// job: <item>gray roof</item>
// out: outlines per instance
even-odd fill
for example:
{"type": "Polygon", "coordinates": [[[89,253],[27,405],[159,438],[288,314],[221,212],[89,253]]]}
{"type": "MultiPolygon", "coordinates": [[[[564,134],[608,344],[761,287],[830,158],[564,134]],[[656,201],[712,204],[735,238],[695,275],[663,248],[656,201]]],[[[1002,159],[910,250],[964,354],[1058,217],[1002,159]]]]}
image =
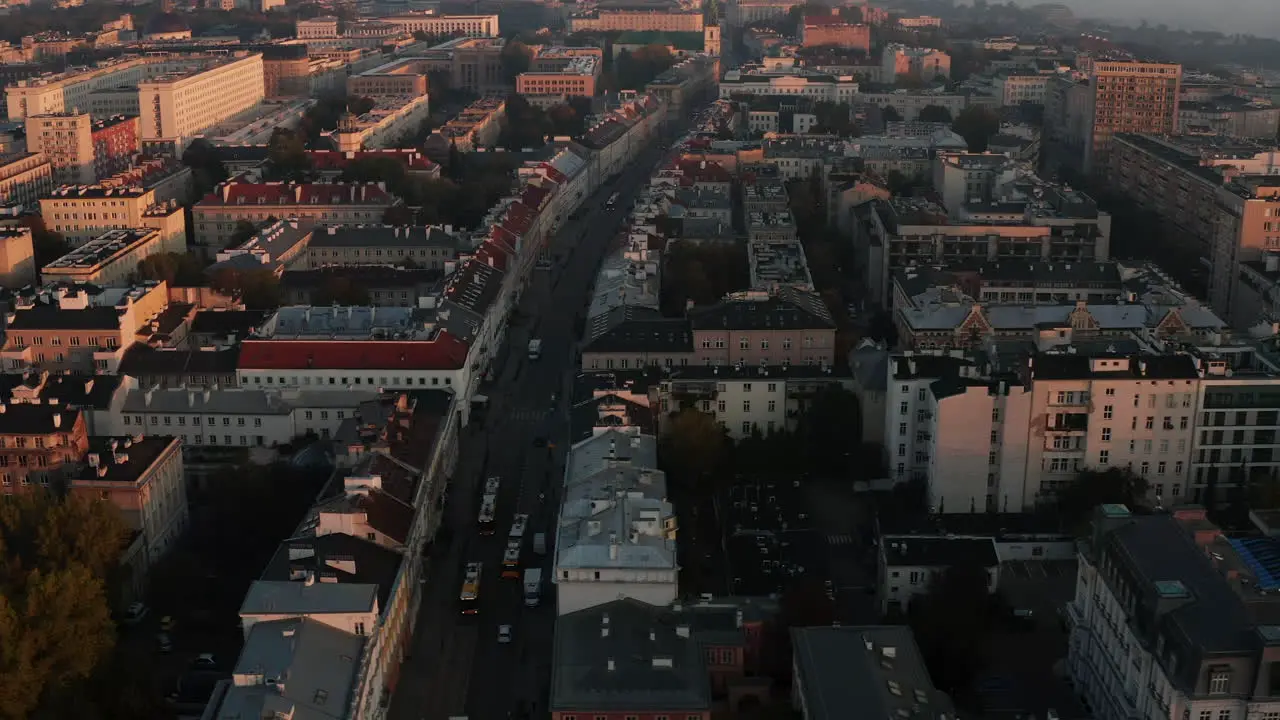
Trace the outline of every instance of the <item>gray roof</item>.
{"type": "Polygon", "coordinates": [[[255,683],[230,686],[211,720],[242,720],[246,718],[275,717],[276,712],[283,711],[294,720],[321,720],[345,718],[357,680],[356,674],[364,643],[363,638],[306,618],[256,623],[250,630],[234,671],[236,677],[247,677],[255,683]],[[268,686],[267,680],[277,681],[268,686]]]}
{"type": "Polygon", "coordinates": [[[132,413],[273,415],[288,415],[296,408],[331,408],[356,407],[363,401],[377,398],[377,391],[342,390],[338,391],[261,390],[244,388],[198,390],[181,388],[155,388],[147,390],[130,390],[124,402],[123,412],[132,413]]]}
{"type": "Polygon", "coordinates": [[[314,229],[308,247],[442,247],[455,249],[459,246],[458,237],[436,226],[426,226],[406,227],[382,225],[341,225],[314,229]]]}
{"type": "Polygon", "coordinates": [[[905,626],[857,626],[853,627],[800,627],[791,629],[794,660],[799,676],[799,687],[808,720],[844,720],[850,717],[850,708],[857,708],[856,716],[871,718],[900,718],[904,720],[920,720],[954,715],[950,699],[934,687],[910,629],[905,626]]]}
{"type": "Polygon", "coordinates": [[[554,644],[550,707],[555,712],[668,711],[675,715],[708,711],[711,704],[710,681],[701,650],[688,628],[682,633],[676,617],[664,608],[625,598],[557,617],[554,644]]]}
{"type": "Polygon", "coordinates": [[[304,582],[256,580],[252,583],[245,597],[240,610],[241,616],[282,614],[287,615],[374,612],[377,608],[378,585],[367,584],[315,582],[310,584],[304,582]]]}

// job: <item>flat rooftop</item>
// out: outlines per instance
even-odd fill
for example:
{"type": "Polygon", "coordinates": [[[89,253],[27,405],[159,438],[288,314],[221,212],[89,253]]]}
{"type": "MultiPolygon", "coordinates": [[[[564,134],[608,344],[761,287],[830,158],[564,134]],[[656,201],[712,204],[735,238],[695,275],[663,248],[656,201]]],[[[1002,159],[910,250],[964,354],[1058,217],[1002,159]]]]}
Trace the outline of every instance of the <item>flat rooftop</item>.
{"type": "Polygon", "coordinates": [[[151,228],[136,228],[111,230],[62,256],[41,268],[41,274],[59,274],[90,270],[107,264],[114,259],[125,256],[132,250],[150,240],[159,238],[159,231],[151,228]]]}

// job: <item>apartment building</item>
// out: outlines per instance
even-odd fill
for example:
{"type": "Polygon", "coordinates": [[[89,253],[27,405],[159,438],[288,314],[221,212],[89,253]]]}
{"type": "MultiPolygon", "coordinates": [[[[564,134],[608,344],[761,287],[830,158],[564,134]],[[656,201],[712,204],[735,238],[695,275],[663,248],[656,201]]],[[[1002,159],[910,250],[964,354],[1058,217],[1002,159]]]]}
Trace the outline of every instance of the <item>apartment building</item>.
{"type": "Polygon", "coordinates": [[[0,360],[8,372],[23,372],[30,369],[46,369],[56,371],[115,372],[125,349],[134,343],[138,332],[151,324],[169,304],[167,284],[148,282],[125,288],[100,288],[96,286],[77,285],[40,288],[33,294],[17,297],[8,315],[5,343],[0,350],[0,360]]]}
{"type": "Polygon", "coordinates": [[[588,31],[637,31],[704,32],[704,19],[701,10],[688,10],[656,5],[643,8],[620,7],[616,8],[601,8],[594,11],[570,15],[569,24],[571,32],[588,31]]]}
{"type": "Polygon", "coordinates": [[[991,81],[992,88],[1002,107],[1016,107],[1026,103],[1041,105],[1045,104],[1045,93],[1049,80],[1048,76],[1027,71],[1028,72],[1007,72],[996,75],[991,81]]]}
{"type": "MultiPolygon", "coordinates": [[[[516,92],[533,98],[546,97],[561,99],[571,97],[593,97],[596,93],[596,83],[602,70],[603,64],[600,56],[586,55],[576,55],[568,58],[562,63],[552,63],[543,59],[541,51],[534,59],[535,69],[519,74],[516,79],[516,92]]],[[[598,52],[599,48],[592,48],[598,52]]]]}
{"type": "Polygon", "coordinates": [[[89,499],[109,502],[119,510],[128,529],[139,533],[144,552],[129,563],[129,581],[136,597],[145,592],[148,571],[179,541],[189,523],[186,483],[180,440],[173,436],[150,435],[117,437],[103,436],[88,437],[86,454],[79,459],[84,463],[66,480],[70,493],[89,499]]]}
{"type": "Polygon", "coordinates": [[[880,82],[893,83],[904,77],[911,77],[926,82],[949,78],[951,73],[951,58],[946,52],[931,48],[906,46],[898,43],[890,43],[884,47],[881,57],[881,69],[880,82]]]}
{"type": "Polygon", "coordinates": [[[1274,141],[1280,122],[1280,107],[1276,107],[1271,101],[1227,94],[1196,101],[1187,99],[1185,94],[1180,101],[1178,112],[1178,133],[1213,134],[1239,138],[1250,138],[1265,142],[1274,141]]]}
{"type": "Polygon", "coordinates": [[[628,372],[613,371],[619,378],[619,389],[630,379],[634,386],[649,387],[649,403],[657,409],[658,430],[662,430],[666,420],[687,407],[711,416],[735,440],[745,439],[758,432],[766,435],[783,431],[793,431],[808,402],[828,389],[852,389],[852,378],[840,368],[798,365],[788,366],[749,366],[743,363],[724,367],[706,367],[690,366],[667,369],[652,368],[628,372]]]}
{"type": "Polygon", "coordinates": [[[936,718],[955,717],[951,699],[932,684],[923,656],[908,626],[799,627],[790,629],[793,651],[791,705],[803,720],[836,720],[863,709],[873,717],[888,717],[906,714],[921,714],[936,718]]]}
{"type": "Polygon", "coordinates": [[[37,269],[35,263],[32,231],[29,227],[15,225],[13,226],[0,226],[0,287],[9,288],[18,288],[35,283],[37,279],[37,269]]]}
{"type": "Polygon", "coordinates": [[[882,109],[891,108],[907,122],[917,121],[921,112],[925,107],[934,106],[946,108],[953,118],[971,104],[969,95],[957,92],[950,92],[943,89],[901,90],[893,90],[883,86],[863,88],[854,100],[855,106],[870,106],[882,109]]]}
{"type": "Polygon", "coordinates": [[[200,71],[159,76],[138,83],[138,96],[141,134],[140,139],[144,147],[160,149],[168,148],[179,153],[194,135],[229,118],[252,108],[263,100],[265,89],[262,55],[254,53],[231,59],[200,71]]]}
{"type": "Polygon", "coordinates": [[[425,319],[415,319],[414,308],[386,307],[323,307],[296,306],[281,308],[241,343],[239,367],[240,385],[244,387],[317,389],[315,390],[447,388],[468,387],[469,373],[466,363],[469,347],[463,339],[425,319]]]}
{"type": "Polygon", "coordinates": [[[1276,643],[1265,620],[1276,605],[1273,554],[1276,550],[1270,514],[1256,518],[1261,536],[1245,539],[1228,538],[1206,518],[1204,509],[1189,507],[1147,516],[1131,514],[1123,505],[1103,505],[1095,511],[1091,535],[1081,544],[1074,600],[1065,606],[1071,631],[1066,665],[1074,686],[1086,697],[1095,717],[1110,720],[1126,717],[1238,719],[1280,713],[1276,643]]]}
{"type": "Polygon", "coordinates": [[[460,243],[451,226],[423,226],[413,227],[350,225],[332,225],[312,230],[306,245],[303,267],[313,269],[337,266],[351,266],[391,264],[416,267],[444,273],[456,266],[460,243]]]}
{"type": "Polygon", "coordinates": [[[348,96],[376,98],[384,96],[417,96],[426,95],[428,88],[428,78],[421,62],[415,58],[401,58],[353,76],[347,79],[346,87],[348,96]]]}
{"type": "Polygon", "coordinates": [[[955,298],[968,297],[982,304],[1024,305],[1069,304],[1082,301],[1091,304],[1108,304],[1120,299],[1136,299],[1143,294],[1129,288],[1129,283],[1139,284],[1147,269],[1125,267],[1113,262],[1056,263],[1040,261],[1016,262],[992,262],[988,261],[941,266],[917,266],[892,272],[892,307],[900,309],[924,307],[939,300],[947,292],[955,298]]]}
{"type": "Polygon", "coordinates": [[[381,148],[394,148],[399,143],[418,132],[430,112],[429,94],[416,95],[380,96],[376,98],[374,107],[367,112],[358,116],[348,114],[339,119],[337,130],[327,133],[340,152],[348,153],[381,148]]]}
{"type": "Polygon", "coordinates": [[[100,179],[128,169],[139,150],[139,118],[132,116],[115,116],[94,121],[87,111],[28,116],[25,121],[28,152],[42,152],[52,165],[55,182],[61,184],[92,184],[100,179]]]}
{"type": "Polygon", "coordinates": [[[185,247],[166,242],[160,231],[152,228],[111,230],[43,266],[40,270],[42,281],[46,283],[60,282],[92,284],[107,287],[120,287],[129,285],[138,272],[138,263],[153,255],[166,252],[180,253],[185,251],[185,247]]]}
{"type": "Polygon", "coordinates": [[[482,95],[503,90],[502,53],[506,40],[498,37],[475,38],[465,37],[451,40],[416,53],[429,71],[439,71],[449,78],[450,87],[467,90],[482,95]]]}
{"type": "Polygon", "coordinates": [[[486,97],[474,102],[440,128],[436,129],[432,134],[437,134],[451,147],[457,148],[458,152],[471,152],[481,148],[490,148],[497,142],[506,118],[506,100],[500,97],[486,97]]]}
{"type": "Polygon", "coordinates": [[[79,410],[48,404],[42,405],[22,403],[0,405],[0,465],[0,494],[24,493],[34,486],[59,492],[65,489],[65,481],[77,472],[89,446],[85,419],[79,410]]]}
{"type": "Polygon", "coordinates": [[[7,205],[15,205],[29,209],[38,207],[41,198],[51,192],[55,186],[53,178],[52,166],[42,153],[23,153],[0,157],[0,199],[7,205]]]}
{"type": "Polygon", "coordinates": [[[946,209],[928,200],[913,198],[891,198],[888,202],[876,199],[854,208],[853,245],[870,258],[865,282],[882,304],[888,304],[890,271],[915,266],[962,263],[1008,261],[1096,262],[1109,257],[1110,216],[1098,211],[1095,201],[1077,190],[1023,179],[1003,186],[1007,195],[994,202],[969,202],[962,205],[961,220],[951,220],[946,209]]]}
{"type": "Polygon", "coordinates": [[[98,184],[89,186],[62,186],[40,200],[41,214],[49,228],[61,234],[70,245],[78,247],[113,229],[151,228],[160,231],[165,246],[186,247],[185,211],[175,200],[161,200],[158,196],[163,188],[158,185],[147,186],[98,184]]]}
{"type": "Polygon", "coordinates": [[[987,576],[987,589],[990,594],[996,592],[999,581],[1000,562],[995,541],[989,537],[935,537],[912,535],[903,536],[884,534],[877,541],[877,576],[878,600],[881,613],[907,613],[914,598],[925,595],[942,574],[955,567],[980,569],[987,576]]]}
{"type": "Polygon", "coordinates": [[[841,8],[832,8],[829,14],[814,14],[803,17],[799,24],[801,46],[806,47],[834,46],[869,53],[871,48],[870,25],[846,21],[841,15],[841,8]]]}
{"type": "Polygon", "coordinates": [[[1059,78],[1050,82],[1046,89],[1046,125],[1049,137],[1060,142],[1067,151],[1080,153],[1080,167],[1085,172],[1104,172],[1110,163],[1109,154],[1113,137],[1119,133],[1170,134],[1177,130],[1179,95],[1182,70],[1181,65],[1127,61],[1098,61],[1092,63],[1086,79],[1059,78]],[[1143,113],[1131,112],[1134,107],[1145,108],[1143,113]]]}
{"type": "Polygon", "coordinates": [[[726,72],[719,85],[719,98],[728,99],[735,95],[802,96],[818,101],[831,102],[843,104],[852,103],[859,92],[859,84],[856,78],[850,75],[834,75],[810,72],[798,73],[774,73],[745,69],[736,69],[726,72]]]}
{"type": "Polygon", "coordinates": [[[666,496],[665,474],[657,468],[656,439],[635,428],[603,432],[572,445],[566,464],[563,495],[556,535],[553,577],[557,595],[557,613],[562,616],[624,597],[663,607],[677,598],[676,519],[666,496]]]}
{"type": "Polygon", "coordinates": [[[703,55],[694,55],[685,58],[661,73],[645,86],[645,92],[667,106],[668,112],[671,117],[683,116],[695,106],[700,105],[714,97],[720,73],[720,63],[718,57],[703,55]]]}
{"type": "Polygon", "coordinates": [[[440,15],[423,13],[396,15],[379,18],[377,22],[391,26],[402,32],[411,34],[421,32],[431,36],[449,36],[457,34],[473,38],[495,38],[500,36],[498,15],[440,15]]]}
{"type": "Polygon", "coordinates": [[[1200,140],[1188,137],[1162,138],[1151,135],[1117,134],[1114,138],[1108,166],[1098,168],[1106,174],[1107,181],[1140,206],[1159,215],[1175,234],[1198,245],[1211,262],[1209,297],[1211,305],[1238,327],[1246,327],[1259,319],[1250,313],[1251,305],[1239,301],[1241,291],[1238,282],[1243,264],[1261,260],[1269,250],[1280,249],[1280,185],[1271,173],[1276,160],[1273,152],[1252,144],[1224,142],[1218,139],[1200,140]]]}
{"type": "Polygon", "coordinates": [[[191,208],[195,233],[194,244],[208,255],[226,246],[241,220],[257,224],[272,217],[296,220],[300,227],[309,228],[317,225],[379,223],[387,209],[401,202],[386,191],[383,183],[254,183],[233,179],[222,184],[191,208]]]}

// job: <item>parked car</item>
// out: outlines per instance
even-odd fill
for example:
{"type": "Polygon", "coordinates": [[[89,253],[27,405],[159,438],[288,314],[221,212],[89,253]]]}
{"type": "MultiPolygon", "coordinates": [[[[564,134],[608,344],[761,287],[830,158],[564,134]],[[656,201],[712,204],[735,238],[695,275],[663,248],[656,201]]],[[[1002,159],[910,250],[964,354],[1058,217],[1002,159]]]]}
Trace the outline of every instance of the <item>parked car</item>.
{"type": "Polygon", "coordinates": [[[498,644],[510,644],[512,641],[512,626],[508,624],[499,625],[498,634],[498,644]]]}
{"type": "Polygon", "coordinates": [[[149,613],[149,609],[142,602],[133,602],[126,610],[121,621],[128,625],[135,625],[141,622],[149,613]]]}
{"type": "Polygon", "coordinates": [[[173,648],[171,637],[166,633],[158,633],[156,637],[158,650],[162,653],[168,653],[172,652],[173,648]]]}
{"type": "Polygon", "coordinates": [[[216,657],[211,653],[200,653],[192,662],[192,667],[198,669],[212,669],[217,667],[216,657]]]}

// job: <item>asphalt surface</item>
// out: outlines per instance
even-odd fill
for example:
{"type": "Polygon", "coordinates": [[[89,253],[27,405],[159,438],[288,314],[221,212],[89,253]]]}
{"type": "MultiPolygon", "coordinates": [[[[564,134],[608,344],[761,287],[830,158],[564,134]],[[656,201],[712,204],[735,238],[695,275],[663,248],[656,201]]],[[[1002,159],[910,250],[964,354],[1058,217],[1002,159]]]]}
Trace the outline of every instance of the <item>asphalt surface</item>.
{"type": "Polygon", "coordinates": [[[482,720],[547,716],[552,640],[555,616],[554,587],[550,582],[551,556],[532,553],[532,535],[547,531],[550,544],[568,440],[567,402],[577,366],[577,317],[585,314],[592,284],[637,190],[647,181],[661,154],[656,142],[613,182],[602,185],[582,203],[577,220],[568,220],[550,243],[549,254],[556,259],[551,269],[536,269],[518,304],[519,313],[492,368],[495,379],[480,391],[491,398],[482,427],[475,422],[463,431],[458,465],[450,490],[445,523],[453,531],[448,545],[437,544],[427,572],[415,635],[392,698],[390,720],[444,720],[459,716],[482,720]],[[521,567],[543,567],[542,605],[534,609],[524,608],[522,580],[500,578],[502,556],[512,518],[517,512],[530,514],[521,567]],[[480,487],[489,476],[502,477],[495,535],[479,536],[477,525],[480,487]],[[474,561],[484,563],[477,616],[461,616],[458,606],[463,564],[474,561]],[[543,339],[541,359],[527,359],[528,339],[543,339]],[[499,625],[513,626],[513,642],[497,643],[499,625]],[[616,208],[605,209],[606,199],[615,191],[621,196],[616,208]],[[546,447],[535,446],[535,438],[545,438],[546,447]]]}

